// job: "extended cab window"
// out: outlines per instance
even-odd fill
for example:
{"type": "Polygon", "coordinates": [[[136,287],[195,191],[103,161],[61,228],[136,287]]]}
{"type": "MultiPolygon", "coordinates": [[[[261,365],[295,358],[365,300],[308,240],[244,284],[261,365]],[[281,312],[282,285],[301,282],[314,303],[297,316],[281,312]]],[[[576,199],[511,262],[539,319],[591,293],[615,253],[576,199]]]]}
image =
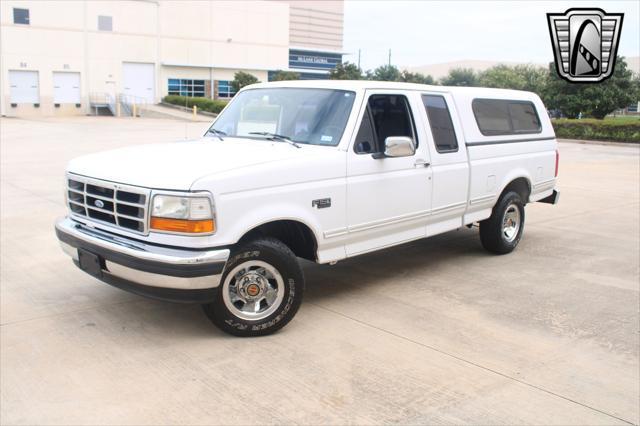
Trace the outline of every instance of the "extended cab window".
{"type": "Polygon", "coordinates": [[[516,134],[539,133],[541,129],[540,121],[535,109],[533,103],[526,101],[504,100],[492,99],[474,99],[472,103],[472,108],[479,128],[483,135],[505,135],[516,134]]]}
{"type": "Polygon", "coordinates": [[[443,96],[437,95],[423,95],[422,98],[427,114],[437,152],[454,152],[458,150],[458,143],[448,107],[443,96]]]}
{"type": "Polygon", "coordinates": [[[396,136],[403,136],[411,138],[418,145],[411,112],[408,101],[404,95],[373,95],[368,98],[367,109],[363,117],[355,142],[355,151],[360,154],[382,152],[384,151],[384,142],[387,137],[396,136]]]}

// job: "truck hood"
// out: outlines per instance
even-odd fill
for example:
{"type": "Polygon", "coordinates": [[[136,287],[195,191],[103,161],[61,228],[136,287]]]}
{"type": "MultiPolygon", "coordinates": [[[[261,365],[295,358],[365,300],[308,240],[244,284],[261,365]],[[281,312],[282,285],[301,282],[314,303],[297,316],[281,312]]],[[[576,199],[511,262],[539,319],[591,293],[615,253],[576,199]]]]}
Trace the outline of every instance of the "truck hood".
{"type": "Polygon", "coordinates": [[[217,173],[259,164],[285,160],[302,156],[305,146],[297,148],[287,143],[248,139],[228,138],[223,141],[216,139],[204,138],[199,140],[159,144],[141,145],[97,153],[76,158],[69,163],[66,171],[85,176],[120,183],[157,189],[180,190],[189,190],[193,183],[200,178],[217,173]]]}

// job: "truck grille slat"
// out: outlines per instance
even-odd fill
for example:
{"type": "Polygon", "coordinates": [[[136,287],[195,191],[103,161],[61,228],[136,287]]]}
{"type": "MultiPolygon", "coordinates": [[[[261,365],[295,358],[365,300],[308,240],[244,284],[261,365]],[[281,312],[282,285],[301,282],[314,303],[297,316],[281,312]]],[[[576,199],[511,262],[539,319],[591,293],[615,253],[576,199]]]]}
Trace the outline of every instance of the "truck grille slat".
{"type": "Polygon", "coordinates": [[[94,185],[88,184],[86,186],[86,191],[88,194],[92,194],[101,196],[109,198],[113,198],[114,190],[110,188],[106,188],[94,185]]]}
{"type": "Polygon", "coordinates": [[[89,208],[88,210],[89,216],[90,217],[95,219],[113,224],[116,224],[115,216],[98,210],[89,208]]]}
{"type": "Polygon", "coordinates": [[[72,191],[68,191],[68,198],[70,202],[76,202],[82,204],[84,204],[84,195],[85,194],[72,191]]]}
{"type": "Polygon", "coordinates": [[[98,199],[111,202],[113,201],[113,197],[108,197],[101,195],[100,195],[93,193],[87,192],[87,196],[96,199],[98,199]]]}
{"type": "Polygon", "coordinates": [[[72,215],[78,215],[99,222],[129,231],[144,234],[148,233],[147,222],[148,203],[150,193],[149,189],[121,185],[106,181],[72,175],[68,176],[67,183],[67,203],[72,215]]]}
{"type": "Polygon", "coordinates": [[[138,205],[146,203],[146,198],[144,194],[139,194],[126,191],[117,191],[117,195],[116,197],[118,201],[126,202],[127,203],[138,204],[138,205]]]}

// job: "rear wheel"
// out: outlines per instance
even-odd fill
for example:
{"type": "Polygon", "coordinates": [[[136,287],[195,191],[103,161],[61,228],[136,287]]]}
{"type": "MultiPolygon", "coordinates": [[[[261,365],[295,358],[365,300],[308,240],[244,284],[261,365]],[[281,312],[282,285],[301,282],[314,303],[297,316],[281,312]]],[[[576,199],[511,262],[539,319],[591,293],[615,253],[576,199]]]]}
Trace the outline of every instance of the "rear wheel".
{"type": "Polygon", "coordinates": [[[203,306],[205,313],[213,323],[227,333],[244,337],[266,335],[277,331],[289,322],[296,313],[301,303],[304,289],[304,280],[302,271],[294,254],[287,246],[280,241],[272,238],[262,238],[247,242],[233,252],[225,268],[217,296],[215,301],[203,306]]]}
{"type": "Polygon", "coordinates": [[[505,254],[509,253],[515,249],[521,239],[524,227],[525,214],[524,207],[524,202],[518,193],[511,191],[502,195],[495,207],[491,216],[480,223],[480,236],[483,247],[489,251],[498,254],[505,254]]]}

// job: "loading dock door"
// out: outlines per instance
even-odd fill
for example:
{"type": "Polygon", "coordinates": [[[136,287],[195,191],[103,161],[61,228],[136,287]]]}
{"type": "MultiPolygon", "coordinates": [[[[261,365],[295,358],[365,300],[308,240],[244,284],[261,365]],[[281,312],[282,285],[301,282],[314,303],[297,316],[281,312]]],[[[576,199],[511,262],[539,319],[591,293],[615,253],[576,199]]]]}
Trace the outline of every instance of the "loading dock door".
{"type": "Polygon", "coordinates": [[[10,95],[11,103],[20,104],[30,103],[33,104],[39,103],[39,94],[38,71],[9,70],[10,95]]]}
{"type": "Polygon", "coordinates": [[[130,95],[144,99],[149,103],[154,103],[155,97],[155,91],[154,64],[142,63],[137,63],[123,62],[123,93],[126,95],[130,95]]]}
{"type": "Polygon", "coordinates": [[[80,82],[80,73],[70,72],[54,72],[53,75],[54,97],[54,103],[59,104],[77,104],[81,103],[80,82]]]}

